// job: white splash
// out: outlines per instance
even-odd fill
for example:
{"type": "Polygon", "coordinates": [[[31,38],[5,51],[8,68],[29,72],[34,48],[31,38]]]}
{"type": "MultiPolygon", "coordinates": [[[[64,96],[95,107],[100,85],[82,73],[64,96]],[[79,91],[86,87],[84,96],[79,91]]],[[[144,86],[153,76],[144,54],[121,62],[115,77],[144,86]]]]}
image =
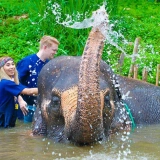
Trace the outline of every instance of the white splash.
{"type": "Polygon", "coordinates": [[[64,24],[65,23],[61,23],[67,27],[78,29],[80,29],[92,27],[97,27],[101,25],[103,23],[107,23],[109,22],[108,15],[106,12],[105,7],[104,5],[100,7],[101,8],[96,11],[94,11],[91,17],[87,19],[85,19],[81,22],[75,22],[74,24],[70,25],[66,23],[64,24]]]}
{"type": "MultiPolygon", "coordinates": [[[[74,22],[71,17],[70,15],[66,15],[66,20],[62,22],[59,21],[60,17],[58,16],[61,14],[58,14],[57,23],[58,23],[66,27],[77,29],[81,29],[93,27],[94,28],[98,28],[104,36],[106,40],[105,44],[106,43],[110,44],[114,46],[123,53],[124,53],[126,57],[127,55],[124,50],[120,47],[118,45],[114,40],[119,38],[123,39],[123,43],[128,44],[128,42],[124,37],[123,35],[117,32],[112,30],[114,26],[114,25],[109,23],[109,17],[106,11],[105,6],[107,4],[103,4],[98,10],[94,11],[93,12],[91,17],[89,18],[87,18],[80,22],[74,22]]],[[[57,3],[56,6],[55,8],[57,8],[57,3]]],[[[55,14],[55,10],[53,13],[55,14]]]]}
{"type": "Polygon", "coordinates": [[[67,16],[67,20],[68,18],[70,19],[67,23],[66,19],[64,22],[59,22],[59,24],[61,24],[65,26],[66,27],[77,29],[82,29],[91,27],[98,28],[105,37],[107,37],[109,28],[108,25],[109,27],[109,20],[108,16],[109,17],[105,9],[105,5],[102,5],[98,10],[93,12],[92,16],[89,18],[87,18],[80,22],[73,22],[75,23],[71,24],[71,18],[68,17],[70,16],[67,16]]]}
{"type": "Polygon", "coordinates": [[[129,97],[130,91],[126,92],[128,93],[122,95],[122,99],[125,100],[130,98],[131,99],[133,97],[129,97]]]}

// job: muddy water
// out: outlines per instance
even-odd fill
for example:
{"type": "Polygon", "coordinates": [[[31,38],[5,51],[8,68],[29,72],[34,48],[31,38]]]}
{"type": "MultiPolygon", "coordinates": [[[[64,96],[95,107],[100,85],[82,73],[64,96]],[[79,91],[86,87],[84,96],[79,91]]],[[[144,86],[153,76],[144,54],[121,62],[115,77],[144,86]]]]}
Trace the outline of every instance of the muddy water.
{"type": "Polygon", "coordinates": [[[85,146],[81,147],[70,144],[55,144],[50,140],[45,138],[39,137],[34,137],[30,136],[31,124],[25,124],[19,121],[18,120],[16,127],[11,129],[0,129],[0,159],[5,160],[56,160],[54,159],[61,160],[113,160],[124,159],[131,160],[129,159],[144,160],[159,160],[160,154],[160,125],[156,125],[139,127],[135,129],[131,133],[126,139],[120,134],[111,137],[109,141],[95,144],[90,146],[85,146]]]}

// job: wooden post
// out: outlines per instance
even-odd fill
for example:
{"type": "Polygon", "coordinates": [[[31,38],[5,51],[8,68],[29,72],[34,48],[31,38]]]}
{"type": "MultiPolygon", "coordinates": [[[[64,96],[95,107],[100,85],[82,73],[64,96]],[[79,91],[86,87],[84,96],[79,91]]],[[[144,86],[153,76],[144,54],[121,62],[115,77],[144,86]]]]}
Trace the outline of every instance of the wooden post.
{"type": "Polygon", "coordinates": [[[134,65],[134,79],[137,79],[138,75],[138,66],[136,65],[134,65]]]}
{"type": "Polygon", "coordinates": [[[143,81],[147,81],[148,73],[147,68],[145,66],[143,69],[142,75],[142,79],[143,81]]]}
{"type": "Polygon", "coordinates": [[[128,77],[133,77],[134,68],[134,64],[136,60],[136,57],[138,53],[138,47],[140,42],[140,38],[139,37],[135,39],[133,52],[132,57],[131,64],[129,72],[128,77]]]}
{"type": "Polygon", "coordinates": [[[156,80],[156,86],[160,85],[159,84],[160,71],[160,64],[158,64],[157,67],[156,80]]]}

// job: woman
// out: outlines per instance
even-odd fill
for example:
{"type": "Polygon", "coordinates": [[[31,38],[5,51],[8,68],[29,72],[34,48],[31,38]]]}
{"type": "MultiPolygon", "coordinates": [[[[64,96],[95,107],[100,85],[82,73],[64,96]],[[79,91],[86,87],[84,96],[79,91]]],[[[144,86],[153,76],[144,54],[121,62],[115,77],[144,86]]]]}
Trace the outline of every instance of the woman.
{"type": "Polygon", "coordinates": [[[36,88],[27,88],[27,87],[20,84],[19,85],[18,74],[13,59],[10,57],[3,57],[1,58],[0,59],[0,127],[5,127],[5,128],[9,127],[13,127],[15,126],[16,118],[17,118],[16,113],[17,106],[16,101],[17,100],[22,111],[24,115],[27,114],[26,102],[23,99],[20,95],[20,94],[31,95],[37,95],[38,93],[38,89],[36,88]]]}

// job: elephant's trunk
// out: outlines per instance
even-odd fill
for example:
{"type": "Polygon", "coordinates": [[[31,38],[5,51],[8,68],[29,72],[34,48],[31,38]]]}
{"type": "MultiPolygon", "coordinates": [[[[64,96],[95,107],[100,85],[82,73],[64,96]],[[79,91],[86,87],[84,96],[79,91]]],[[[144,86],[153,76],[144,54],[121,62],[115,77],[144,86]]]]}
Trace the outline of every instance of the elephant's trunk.
{"type": "Polygon", "coordinates": [[[72,139],[77,142],[80,143],[89,143],[97,141],[101,139],[102,139],[103,133],[103,125],[102,112],[102,108],[100,94],[99,77],[100,67],[100,62],[103,48],[104,44],[104,37],[101,32],[97,29],[93,28],[90,34],[85,47],[81,62],[79,76],[78,97],[77,108],[75,116],[71,127],[72,139]]]}

